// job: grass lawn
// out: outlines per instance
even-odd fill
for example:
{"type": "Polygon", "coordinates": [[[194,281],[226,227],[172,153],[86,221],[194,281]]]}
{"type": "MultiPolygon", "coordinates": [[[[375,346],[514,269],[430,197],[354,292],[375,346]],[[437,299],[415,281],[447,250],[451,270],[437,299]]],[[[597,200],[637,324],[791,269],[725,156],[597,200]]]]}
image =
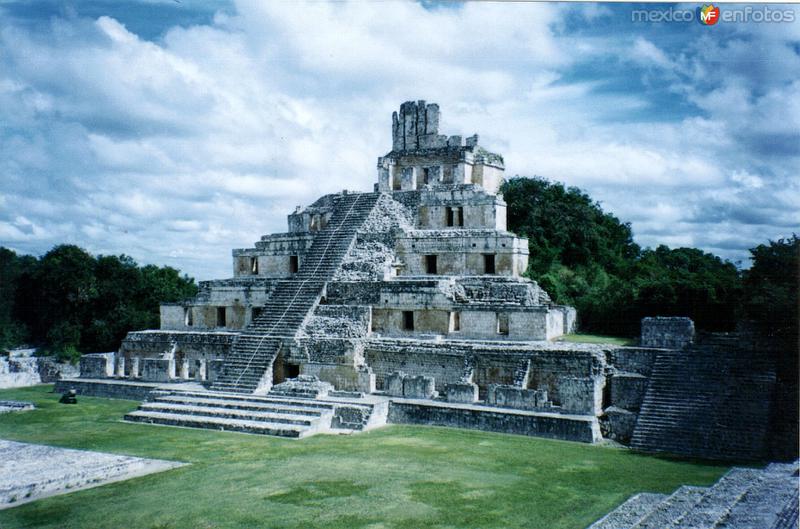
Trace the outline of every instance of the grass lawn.
{"type": "Polygon", "coordinates": [[[555,341],[560,341],[578,343],[605,344],[620,345],[618,346],[634,345],[636,341],[634,338],[618,337],[588,334],[568,334],[560,337],[555,341]]]}
{"type": "Polygon", "coordinates": [[[0,399],[34,400],[39,410],[0,415],[0,438],[187,462],[192,464],[175,470],[41,500],[0,512],[0,527],[7,529],[26,527],[84,529],[161,528],[501,528],[581,529],[634,493],[642,491],[670,492],[682,484],[708,485],[717,479],[727,468],[644,456],[620,449],[510,435],[431,427],[391,426],[363,434],[348,436],[317,436],[298,441],[251,435],[121,423],[122,414],[136,407],[137,402],[81,397],[77,406],[59,404],[50,386],[0,391],[0,399]]]}

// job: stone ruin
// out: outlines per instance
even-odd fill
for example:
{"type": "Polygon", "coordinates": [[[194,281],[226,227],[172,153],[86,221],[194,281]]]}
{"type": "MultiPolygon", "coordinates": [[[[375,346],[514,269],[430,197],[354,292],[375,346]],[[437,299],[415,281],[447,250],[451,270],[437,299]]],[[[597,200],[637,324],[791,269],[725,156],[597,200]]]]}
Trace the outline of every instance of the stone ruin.
{"type": "MultiPolygon", "coordinates": [[[[137,387],[159,388],[129,420],[229,429],[300,437],[309,431],[278,426],[278,416],[259,426],[250,410],[286,415],[288,406],[309,406],[291,400],[315,397],[319,413],[305,426],[319,429],[319,421],[359,430],[385,421],[456,426],[592,442],[605,437],[646,450],[657,450],[666,443],[654,431],[670,421],[685,424],[684,418],[660,416],[659,399],[670,397],[673,416],[692,392],[706,393],[687,377],[679,386],[670,382],[673,372],[691,356],[693,369],[705,371],[718,360],[710,351],[728,350],[697,345],[691,320],[680,318],[644,319],[641,347],[563,343],[556,339],[575,330],[577,312],[571,307],[555,304],[535,280],[523,276],[528,264],[528,242],[507,230],[506,204],[498,190],[503,180],[504,159],[480,145],[478,136],[441,135],[439,105],[406,101],[392,117],[392,150],[377,161],[377,182],[372,193],[344,192],[324,196],[288,215],[288,232],[264,235],[253,247],[233,250],[232,278],[201,282],[196,298],[161,306],[161,329],[128,333],[117,353],[84,356],[81,362],[82,379],[63,381],[62,387],[95,394],[140,398],[137,387]],[[222,397],[241,403],[241,415],[208,412],[222,397]],[[170,394],[167,384],[195,382],[194,393],[170,394]]],[[[757,430],[763,431],[763,395],[770,391],[768,376],[738,390],[757,430]]],[[[741,442],[755,453],[763,449],[763,440],[752,435],[741,442]]],[[[713,455],[712,442],[691,453],[713,455]]],[[[727,421],[717,434],[731,437],[727,421]]],[[[707,383],[723,384],[709,374],[707,383]]]]}

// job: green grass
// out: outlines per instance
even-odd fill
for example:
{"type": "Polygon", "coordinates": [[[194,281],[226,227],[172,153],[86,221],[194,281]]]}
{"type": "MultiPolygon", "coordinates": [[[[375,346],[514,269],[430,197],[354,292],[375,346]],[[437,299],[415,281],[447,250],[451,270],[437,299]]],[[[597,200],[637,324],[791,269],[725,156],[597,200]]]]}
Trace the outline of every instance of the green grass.
{"type": "Polygon", "coordinates": [[[39,410],[0,416],[0,438],[188,462],[192,465],[153,475],[45,499],[0,512],[1,528],[192,528],[504,528],[581,529],[637,491],[671,492],[681,484],[707,485],[718,479],[726,467],[648,457],[620,449],[500,434],[431,427],[392,426],[353,436],[317,436],[299,441],[260,436],[121,423],[122,415],[137,406],[136,402],[80,397],[78,406],[60,405],[48,386],[0,391],[0,399],[34,400],[39,410]]]}
{"type": "Polygon", "coordinates": [[[636,341],[634,338],[618,337],[598,335],[588,334],[568,334],[560,337],[555,341],[560,341],[576,343],[605,344],[609,344],[622,346],[629,345],[634,345],[636,341]]]}

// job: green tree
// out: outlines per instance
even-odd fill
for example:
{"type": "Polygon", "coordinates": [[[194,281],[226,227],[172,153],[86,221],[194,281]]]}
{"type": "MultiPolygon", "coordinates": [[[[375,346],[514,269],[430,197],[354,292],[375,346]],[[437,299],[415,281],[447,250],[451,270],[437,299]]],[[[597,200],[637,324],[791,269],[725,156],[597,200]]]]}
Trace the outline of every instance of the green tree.
{"type": "Polygon", "coordinates": [[[23,321],[29,325],[34,341],[46,344],[51,352],[59,353],[69,348],[76,348],[80,345],[81,333],[90,317],[91,306],[97,294],[96,284],[94,276],[94,257],[79,247],[72,245],[59,245],[52,249],[39,259],[37,266],[29,273],[23,274],[20,278],[20,291],[25,293],[17,299],[17,312],[23,321]]]}
{"type": "Polygon", "coordinates": [[[636,264],[634,278],[637,295],[636,303],[638,315],[689,316],[699,328],[712,330],[731,331],[735,326],[741,291],[739,272],[734,265],[712,254],[693,248],[670,249],[663,244],[654,250],[646,249],[636,264]]]}
{"type": "Polygon", "coordinates": [[[20,276],[26,271],[33,269],[37,263],[36,258],[29,256],[18,256],[14,251],[0,247],[0,349],[9,348],[19,345],[28,338],[28,329],[23,323],[15,318],[14,308],[18,297],[18,290],[20,276]]]}
{"type": "Polygon", "coordinates": [[[576,187],[565,188],[563,184],[550,182],[539,177],[529,178],[515,177],[505,182],[501,189],[508,206],[507,212],[509,229],[528,239],[530,252],[530,273],[537,276],[546,274],[559,264],[572,268],[597,266],[616,275],[625,275],[632,259],[639,254],[639,247],[633,241],[630,225],[603,211],[600,205],[576,187]]]}
{"type": "Polygon", "coordinates": [[[0,271],[4,296],[0,304],[0,339],[16,327],[30,330],[30,339],[50,353],[73,360],[79,352],[115,351],[128,331],[157,327],[159,322],[159,303],[183,300],[196,294],[196,286],[193,279],[170,267],[140,266],[129,256],[93,256],[77,246],[61,245],[53,248],[38,260],[30,256],[18,257],[8,250],[0,249],[0,271]]]}
{"type": "Polygon", "coordinates": [[[528,275],[537,280],[556,302],[576,306],[582,330],[606,334],[634,335],[638,333],[640,319],[645,316],[666,315],[690,316],[700,328],[711,330],[730,330],[735,326],[736,310],[741,292],[739,274],[735,266],[701,250],[688,248],[669,249],[665,246],[642,250],[633,241],[630,225],[603,211],[600,205],[579,189],[537,178],[515,177],[504,183],[501,189],[507,203],[508,229],[528,238],[530,253],[528,275]]]}
{"type": "Polygon", "coordinates": [[[791,237],[762,244],[750,250],[752,257],[752,266],[744,275],[744,285],[747,295],[745,299],[745,313],[760,329],[766,335],[785,338],[796,343],[798,338],[798,322],[800,318],[798,311],[798,283],[800,276],[800,240],[796,234],[791,237]]]}

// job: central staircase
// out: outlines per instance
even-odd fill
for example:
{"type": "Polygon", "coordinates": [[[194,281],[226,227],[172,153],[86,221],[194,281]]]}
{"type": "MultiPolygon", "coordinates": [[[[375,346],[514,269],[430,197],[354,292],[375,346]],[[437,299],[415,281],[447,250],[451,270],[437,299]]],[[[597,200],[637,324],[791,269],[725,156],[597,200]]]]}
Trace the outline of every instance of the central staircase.
{"type": "Polygon", "coordinates": [[[750,460],[763,459],[767,453],[766,437],[769,425],[771,396],[775,381],[774,369],[768,353],[740,342],[740,338],[734,335],[716,334],[708,336],[697,344],[681,350],[661,351],[656,358],[631,442],[631,448],[647,452],[662,452],[711,459],[750,460]]]}
{"type": "Polygon", "coordinates": [[[230,354],[226,357],[221,376],[212,384],[212,389],[218,391],[251,394],[270,385],[272,365],[284,340],[293,338],[318,303],[326,282],[330,280],[355,241],[357,231],[372,211],[379,197],[379,193],[353,193],[340,195],[326,227],[317,233],[310,248],[305,254],[298,272],[291,278],[278,281],[260,316],[253,321],[237,338],[230,354]]]}

